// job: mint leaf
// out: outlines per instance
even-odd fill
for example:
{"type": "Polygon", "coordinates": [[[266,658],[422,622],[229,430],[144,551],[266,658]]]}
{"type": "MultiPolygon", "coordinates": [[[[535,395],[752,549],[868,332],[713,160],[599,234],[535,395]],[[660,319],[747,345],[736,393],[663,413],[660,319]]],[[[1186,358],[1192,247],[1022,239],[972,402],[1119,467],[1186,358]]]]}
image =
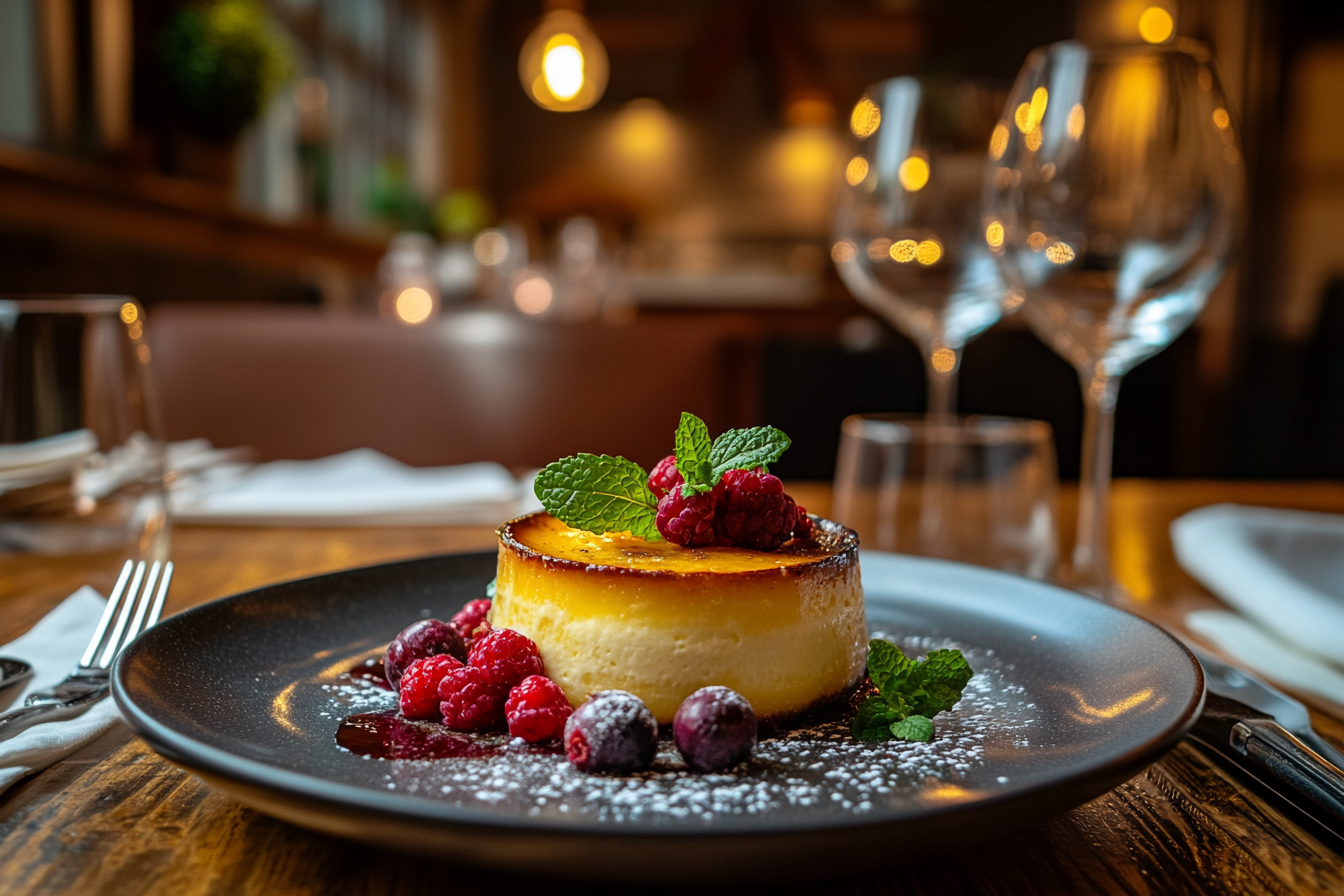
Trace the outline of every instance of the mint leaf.
{"type": "Polygon", "coordinates": [[[902,740],[927,743],[932,741],[934,729],[932,720],[922,715],[913,715],[890,725],[889,732],[891,736],[902,740]]]}
{"type": "Polygon", "coordinates": [[[766,466],[777,461],[791,444],[789,437],[774,427],[765,426],[746,429],[736,429],[727,431],[714,440],[710,456],[713,482],[717,482],[727,471],[737,469],[750,469],[766,466]]]}
{"type": "Polygon", "coordinates": [[[869,646],[868,666],[869,676],[880,696],[868,698],[856,718],[853,728],[854,736],[861,740],[882,740],[889,736],[928,743],[933,734],[932,717],[955,706],[974,672],[958,649],[932,650],[923,661],[913,662],[895,645],[881,639],[872,639],[869,646]],[[885,735],[877,729],[884,718],[890,718],[889,729],[885,735]]]}
{"type": "Polygon", "coordinates": [[[661,539],[656,527],[656,498],[647,486],[647,475],[637,464],[624,458],[604,455],[579,454],[550,463],[537,475],[534,491],[546,510],[558,519],[572,527],[598,533],[626,531],[648,540],[661,539]]]}
{"type": "Polygon", "coordinates": [[[683,496],[711,491],[717,480],[712,474],[710,459],[712,446],[707,425],[694,414],[683,412],[675,436],[675,452],[677,467],[685,482],[683,496]]]}
{"type": "Polygon", "coordinates": [[[882,697],[873,695],[867,698],[860,707],[852,725],[852,734],[858,740],[868,742],[876,742],[888,739],[891,735],[892,726],[900,721],[901,716],[893,711],[882,697]]]}
{"type": "Polygon", "coordinates": [[[881,694],[889,699],[914,689],[909,686],[910,677],[917,665],[905,656],[900,649],[890,642],[880,639],[872,639],[870,643],[867,663],[871,679],[881,694]]]}
{"type": "Polygon", "coordinates": [[[485,591],[487,599],[493,600],[496,594],[496,587],[497,579],[492,579],[490,583],[487,584],[485,591]]]}
{"type": "Polygon", "coordinates": [[[916,673],[920,679],[923,693],[915,700],[916,712],[931,717],[939,712],[952,709],[961,697],[961,693],[974,673],[960,651],[952,649],[930,651],[925,660],[916,665],[916,673]]]}

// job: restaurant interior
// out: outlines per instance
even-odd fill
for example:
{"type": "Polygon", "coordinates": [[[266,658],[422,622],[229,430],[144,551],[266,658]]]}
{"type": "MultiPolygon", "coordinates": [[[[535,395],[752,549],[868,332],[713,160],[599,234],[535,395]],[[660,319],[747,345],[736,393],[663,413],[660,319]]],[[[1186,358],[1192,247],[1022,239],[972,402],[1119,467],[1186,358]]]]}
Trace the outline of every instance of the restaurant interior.
{"type": "MultiPolygon", "coordinates": [[[[883,853],[905,862],[927,839],[965,840],[972,860],[886,869],[882,892],[1344,892],[1344,457],[1344,4],[1320,0],[0,0],[0,711],[0,893],[430,892],[447,875],[465,891],[566,889],[590,879],[713,886],[743,878],[836,893],[870,888],[883,853]],[[451,636],[469,647],[519,622],[576,708],[578,680],[523,614],[509,550],[569,569],[502,523],[543,508],[573,535],[640,540],[630,572],[670,551],[806,552],[835,527],[862,544],[869,633],[916,654],[956,645],[972,663],[976,719],[1036,709],[965,737],[1058,752],[1055,773],[983,744],[960,757],[818,753],[837,789],[822,799],[877,816],[814,824],[800,777],[758,805],[707,786],[689,827],[665,768],[592,789],[583,819],[520,758],[477,780],[391,772],[371,785],[322,754],[330,792],[295,784],[312,730],[343,715],[292,688],[357,689],[366,655],[411,712],[383,645],[416,618],[450,618],[489,581],[494,609],[451,636]],[[97,680],[86,713],[7,734],[5,717],[68,670],[5,664],[44,653],[74,659],[103,614],[79,668],[97,680]],[[1254,701],[1227,743],[1209,703],[1260,674],[1300,722],[1254,701]],[[816,858],[847,838],[874,848],[852,873],[816,858]],[[637,518],[573,509],[592,495],[635,502],[637,518]],[[573,485],[611,461],[636,485],[573,485]],[[287,687],[255,694],[236,656],[287,687]],[[1257,754],[1250,718],[1288,731],[1257,754]],[[444,814],[417,807],[432,779],[444,814]],[[724,461],[735,433],[757,447],[724,461]],[[355,793],[391,790],[410,807],[355,793]],[[181,686],[181,708],[154,693],[181,686]]],[[[737,781],[764,794],[792,760],[760,694],[761,740],[737,781]]],[[[872,650],[863,687],[884,699],[872,650]]]]}

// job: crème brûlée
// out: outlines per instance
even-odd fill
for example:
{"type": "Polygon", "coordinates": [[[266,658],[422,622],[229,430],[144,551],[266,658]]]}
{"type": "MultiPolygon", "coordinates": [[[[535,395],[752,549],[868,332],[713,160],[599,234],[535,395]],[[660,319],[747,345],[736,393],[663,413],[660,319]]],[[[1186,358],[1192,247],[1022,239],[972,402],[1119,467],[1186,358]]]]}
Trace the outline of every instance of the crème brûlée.
{"type": "Polygon", "coordinates": [[[507,522],[500,530],[496,591],[489,619],[493,626],[517,630],[537,643],[548,674],[577,706],[591,693],[616,688],[641,697],[660,723],[670,723],[683,699],[701,687],[721,684],[746,696],[759,718],[780,720],[846,694],[862,677],[866,660],[867,636],[856,534],[838,524],[815,518],[813,538],[793,540],[774,553],[734,548],[688,548],[620,533],[597,534],[570,527],[544,512],[507,522]]]}

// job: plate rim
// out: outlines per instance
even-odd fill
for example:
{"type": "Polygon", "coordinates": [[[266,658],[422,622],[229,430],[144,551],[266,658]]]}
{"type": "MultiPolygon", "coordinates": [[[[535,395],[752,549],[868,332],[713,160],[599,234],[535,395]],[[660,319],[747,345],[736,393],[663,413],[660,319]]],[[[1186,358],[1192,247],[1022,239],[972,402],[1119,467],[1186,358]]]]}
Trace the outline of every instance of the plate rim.
{"type": "MultiPolygon", "coordinates": [[[[731,824],[703,829],[640,827],[580,818],[558,825],[548,819],[506,815],[371,789],[282,768],[205,744],[178,732],[135,703],[123,678],[129,658],[152,647],[156,630],[224,603],[240,602],[277,588],[453,558],[481,558],[498,555],[494,549],[433,554],[288,579],[207,601],[175,614],[140,636],[118,656],[112,671],[112,695],[126,722],[160,755],[213,781],[222,779],[252,788],[260,787],[292,799],[374,814],[394,822],[502,831],[559,838],[610,838],[626,841],[752,838],[802,834],[820,834],[889,826],[1001,807],[1004,803],[1028,802],[1091,780],[1120,782],[1155,762],[1176,746],[1192,728],[1204,706],[1206,691],[1203,669],[1182,641],[1156,624],[1132,612],[1064,588],[1012,573],[952,561],[887,552],[863,551],[860,556],[889,557],[931,570],[948,569],[960,574],[1014,581],[1018,585],[1043,589],[1067,600],[1085,601],[1107,612],[1121,614],[1149,627],[1177,646],[1195,673],[1196,691],[1172,724],[1159,735],[1101,764],[1083,767],[1065,775],[1018,788],[1012,788],[971,801],[924,807],[918,813],[851,816],[817,816],[815,820],[772,825],[763,818],[740,819],[751,826],[731,824]]],[[[1113,782],[1088,799],[1112,789],[1113,782]]]]}

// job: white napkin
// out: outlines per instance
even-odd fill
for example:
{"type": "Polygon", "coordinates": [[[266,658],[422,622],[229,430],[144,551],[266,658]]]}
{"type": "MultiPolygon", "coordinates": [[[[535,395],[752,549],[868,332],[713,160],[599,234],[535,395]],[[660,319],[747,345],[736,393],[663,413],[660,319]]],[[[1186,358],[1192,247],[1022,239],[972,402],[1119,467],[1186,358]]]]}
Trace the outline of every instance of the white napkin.
{"type": "Polygon", "coordinates": [[[518,481],[500,464],[480,463],[438,468],[413,468],[366,447],[315,461],[279,461],[252,466],[228,465],[214,467],[174,488],[170,502],[175,519],[181,522],[214,524],[311,526],[497,524],[517,513],[523,493],[518,481]]]}
{"type": "MultiPolygon", "coordinates": [[[[0,648],[0,655],[27,661],[33,665],[35,674],[29,685],[11,707],[22,704],[23,697],[34,690],[54,685],[66,676],[79,660],[100,618],[105,605],[105,599],[90,587],[84,586],[71,595],[20,638],[0,648]]],[[[66,720],[40,723],[0,743],[0,794],[23,776],[45,769],[120,724],[121,718],[110,696],[96,703],[82,715],[66,720]]]]}
{"type": "Polygon", "coordinates": [[[1319,695],[1344,707],[1344,675],[1292,645],[1280,640],[1238,614],[1222,610],[1201,610],[1188,613],[1185,619],[1188,629],[1206,639],[1230,657],[1288,688],[1319,695]]]}
{"type": "Polygon", "coordinates": [[[1344,664],[1344,516],[1223,504],[1198,509],[1177,519],[1170,528],[1175,552],[1180,564],[1231,607],[1281,638],[1329,662],[1344,664]]]}

